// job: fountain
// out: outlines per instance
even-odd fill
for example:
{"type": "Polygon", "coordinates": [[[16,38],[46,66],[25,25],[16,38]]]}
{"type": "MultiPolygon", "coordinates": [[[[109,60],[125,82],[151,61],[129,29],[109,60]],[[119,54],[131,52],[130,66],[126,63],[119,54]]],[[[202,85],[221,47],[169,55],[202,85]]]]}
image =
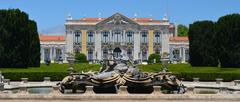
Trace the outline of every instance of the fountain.
{"type": "Polygon", "coordinates": [[[122,53],[121,58],[114,58],[113,54],[109,54],[109,58],[102,61],[101,62],[102,66],[99,71],[100,72],[95,73],[91,72],[79,73],[73,73],[73,66],[72,62],[74,61],[72,57],[69,57],[68,60],[70,65],[69,67],[69,71],[70,71],[69,75],[64,78],[58,85],[60,85],[60,92],[64,93],[67,90],[72,90],[73,93],[76,93],[79,89],[81,93],[86,91],[86,86],[93,86],[93,90],[97,93],[117,93],[119,89],[120,86],[127,86],[127,89],[129,93],[150,93],[154,90],[153,86],[160,86],[165,89],[169,91],[167,92],[173,93],[174,90],[178,93],[183,93],[185,92],[179,90],[183,88],[180,81],[173,76],[169,71],[168,73],[167,65],[168,61],[167,59],[162,60],[163,64],[163,71],[159,73],[151,73],[141,72],[138,67],[134,64],[132,60],[127,57],[126,54],[122,53]]]}

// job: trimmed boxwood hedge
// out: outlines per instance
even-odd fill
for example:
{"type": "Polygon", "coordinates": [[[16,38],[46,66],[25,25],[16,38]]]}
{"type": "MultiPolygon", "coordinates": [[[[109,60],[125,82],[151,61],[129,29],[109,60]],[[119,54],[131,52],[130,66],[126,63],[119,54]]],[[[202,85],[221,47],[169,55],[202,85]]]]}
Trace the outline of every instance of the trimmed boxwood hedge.
{"type": "MultiPolygon", "coordinates": [[[[6,79],[11,79],[11,81],[20,81],[22,77],[23,78],[29,78],[29,81],[43,81],[44,79],[44,77],[51,77],[51,80],[54,81],[61,81],[64,77],[68,75],[68,73],[66,72],[5,72],[3,74],[6,79]]],[[[191,81],[194,79],[192,78],[198,77],[200,81],[215,81],[216,78],[221,78],[225,79],[222,81],[232,81],[238,79],[239,81],[240,77],[240,74],[238,73],[207,73],[185,72],[181,72],[179,73],[172,73],[178,78],[184,78],[185,81],[191,81]]]]}
{"type": "Polygon", "coordinates": [[[6,80],[7,79],[11,79],[11,81],[20,81],[22,77],[23,78],[29,78],[29,81],[43,81],[44,79],[44,77],[50,77],[52,81],[59,81],[63,79],[64,77],[68,75],[68,73],[66,72],[3,72],[3,74],[6,80]]]}
{"type": "MultiPolygon", "coordinates": [[[[179,78],[184,78],[186,82],[187,81],[192,81],[194,77],[196,77],[200,78],[200,81],[215,81],[216,78],[223,78],[225,82],[226,81],[232,81],[238,79],[240,79],[240,69],[238,68],[229,68],[209,67],[193,67],[188,64],[169,64],[168,66],[170,71],[174,74],[179,78]]],[[[35,68],[19,69],[11,68],[5,69],[7,68],[0,69],[0,70],[3,74],[5,78],[10,79],[13,81],[20,81],[23,77],[29,78],[30,81],[43,81],[44,77],[51,77],[52,82],[53,81],[61,81],[64,77],[68,75],[67,69],[68,65],[66,64],[52,64],[49,66],[43,65],[42,64],[40,68],[35,68]]],[[[100,65],[94,64],[76,64],[74,69],[78,72],[82,72],[82,71],[86,72],[91,70],[93,71],[97,71],[100,67],[100,65]]],[[[149,65],[140,65],[138,66],[142,72],[152,72],[157,73],[162,70],[162,65],[160,64],[151,64],[149,65]]]]}
{"type": "Polygon", "coordinates": [[[174,73],[174,76],[175,74],[177,78],[184,78],[185,81],[193,81],[193,78],[199,78],[200,81],[215,81],[217,77],[218,78],[222,78],[224,82],[225,81],[229,81],[238,80],[240,79],[240,73],[199,73],[193,72],[195,73],[191,72],[182,72],[180,73],[174,73]]]}

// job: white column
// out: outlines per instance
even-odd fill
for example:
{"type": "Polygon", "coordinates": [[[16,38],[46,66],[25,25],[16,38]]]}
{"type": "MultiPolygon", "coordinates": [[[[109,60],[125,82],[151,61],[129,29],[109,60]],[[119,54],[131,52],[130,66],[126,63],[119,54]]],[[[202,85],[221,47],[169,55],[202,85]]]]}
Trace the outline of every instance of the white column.
{"type": "Polygon", "coordinates": [[[52,52],[53,54],[52,47],[52,46],[49,47],[50,53],[50,59],[51,63],[53,63],[52,58],[53,60],[53,56],[52,52]]]}
{"type": "Polygon", "coordinates": [[[185,63],[185,59],[186,61],[185,56],[185,48],[183,46],[182,50],[183,48],[183,52],[182,55],[183,53],[182,58],[182,63],[185,63]]]}
{"type": "Polygon", "coordinates": [[[96,32],[95,43],[95,48],[94,57],[96,57],[95,53],[96,55],[97,53],[97,58],[94,59],[101,60],[101,51],[102,53],[101,44],[101,32],[99,31],[96,32]]]}
{"type": "Polygon", "coordinates": [[[134,53],[133,57],[133,60],[138,60],[139,58],[138,54],[140,53],[140,32],[135,32],[134,35],[134,49],[133,49],[134,51],[133,55],[134,53]]]}
{"type": "Polygon", "coordinates": [[[123,34],[123,41],[121,42],[125,43],[126,41],[126,31],[124,29],[123,34]]]}
{"type": "Polygon", "coordinates": [[[109,42],[112,42],[112,30],[109,30],[109,34],[108,39],[109,37],[109,42]]]}
{"type": "Polygon", "coordinates": [[[182,61],[182,48],[180,46],[179,51],[179,52],[180,64],[182,61]]]}
{"type": "Polygon", "coordinates": [[[67,30],[66,33],[66,52],[69,53],[73,53],[73,44],[74,32],[70,30],[67,30]]]}
{"type": "Polygon", "coordinates": [[[41,47],[41,59],[40,63],[44,63],[44,49],[42,45],[41,47]]]}
{"type": "Polygon", "coordinates": [[[169,53],[169,34],[162,34],[162,51],[160,52],[165,53],[163,52],[169,53]]]}
{"type": "Polygon", "coordinates": [[[63,53],[62,51],[63,55],[62,58],[63,56],[63,63],[67,63],[66,54],[66,46],[63,47],[63,53]]]}
{"type": "Polygon", "coordinates": [[[56,48],[53,44],[53,60],[52,58],[53,62],[54,62],[56,58],[56,48]]]}

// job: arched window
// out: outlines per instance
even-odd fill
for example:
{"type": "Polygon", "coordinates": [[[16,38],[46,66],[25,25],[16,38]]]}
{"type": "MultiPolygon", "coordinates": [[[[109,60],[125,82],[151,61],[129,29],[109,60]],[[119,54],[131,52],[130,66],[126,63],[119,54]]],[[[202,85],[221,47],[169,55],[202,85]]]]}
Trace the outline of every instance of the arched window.
{"type": "Polygon", "coordinates": [[[148,32],[146,31],[142,31],[141,34],[141,43],[147,43],[148,41],[148,32]]]}
{"type": "Polygon", "coordinates": [[[81,42],[81,31],[77,31],[73,34],[75,35],[75,41],[74,39],[75,44],[80,44],[81,42]]]}
{"type": "Polygon", "coordinates": [[[110,42],[109,41],[109,36],[110,32],[108,31],[103,31],[102,33],[101,31],[102,39],[101,41],[104,43],[110,42]]]}
{"type": "Polygon", "coordinates": [[[159,43],[157,44],[161,43],[161,32],[154,32],[154,43],[159,43]]]}
{"type": "Polygon", "coordinates": [[[129,31],[127,32],[126,33],[126,39],[127,37],[126,42],[128,43],[132,43],[133,42],[133,38],[134,32],[130,31],[129,31]]]}
{"type": "Polygon", "coordinates": [[[88,39],[88,43],[93,43],[94,41],[94,32],[92,31],[88,31],[87,34],[88,38],[86,39],[88,39]]]}

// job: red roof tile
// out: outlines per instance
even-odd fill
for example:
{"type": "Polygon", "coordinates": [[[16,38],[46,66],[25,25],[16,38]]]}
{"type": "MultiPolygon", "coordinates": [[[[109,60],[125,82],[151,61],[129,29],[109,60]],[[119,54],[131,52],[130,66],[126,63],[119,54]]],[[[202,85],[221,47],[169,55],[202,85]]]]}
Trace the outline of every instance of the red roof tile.
{"type": "Polygon", "coordinates": [[[170,41],[188,41],[189,40],[188,37],[170,37],[170,41]]]}
{"type": "Polygon", "coordinates": [[[65,41],[65,36],[54,36],[44,35],[40,35],[39,37],[40,41],[65,41]]]}

